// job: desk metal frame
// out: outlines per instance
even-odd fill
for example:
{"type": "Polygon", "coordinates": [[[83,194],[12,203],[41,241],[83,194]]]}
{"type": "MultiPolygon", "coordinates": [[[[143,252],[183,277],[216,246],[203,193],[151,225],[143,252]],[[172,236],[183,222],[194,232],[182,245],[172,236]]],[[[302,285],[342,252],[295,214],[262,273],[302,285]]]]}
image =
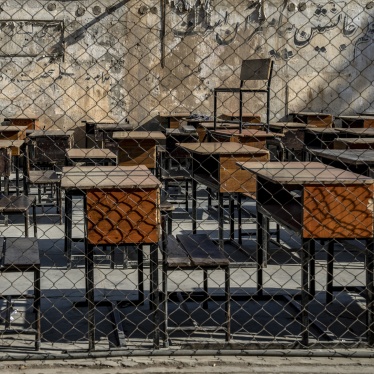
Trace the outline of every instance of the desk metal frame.
{"type": "MultiPolygon", "coordinates": [[[[121,304],[108,301],[96,302],[94,298],[94,249],[95,245],[88,243],[88,226],[87,219],[85,219],[84,228],[85,266],[86,296],[86,300],[85,304],[88,308],[87,318],[88,322],[88,330],[89,350],[95,350],[95,307],[98,305],[108,305],[112,308],[116,333],[119,347],[124,345],[124,332],[122,329],[121,322],[116,308],[121,304]]],[[[154,347],[158,350],[160,343],[160,319],[159,315],[160,301],[158,286],[158,243],[150,244],[150,300],[154,324],[154,347]]],[[[62,185],[65,190],[65,208],[66,212],[65,225],[65,251],[71,259],[72,227],[72,196],[83,196],[84,207],[87,207],[87,191],[99,188],[104,190],[111,187],[101,185],[97,186],[87,186],[67,187],[62,179],[62,185]]],[[[74,167],[63,170],[65,178],[69,181],[69,169],[81,170],[81,176],[89,174],[89,167],[75,168],[74,167]]],[[[139,277],[139,283],[140,303],[144,302],[144,282],[143,277],[139,277]]],[[[104,170],[103,178],[108,180],[109,170],[121,170],[117,167],[99,167],[95,170],[104,170]]],[[[145,173],[147,168],[138,167],[133,170],[139,170],[145,173]]],[[[113,245],[122,244],[126,245],[131,243],[113,243],[113,245]]],[[[104,179],[101,183],[105,185],[106,181],[104,179]]],[[[144,266],[141,258],[140,266],[144,266]]],[[[140,246],[143,243],[133,243],[140,246]]],[[[108,182],[115,184],[115,181],[108,182]]],[[[132,174],[129,174],[130,179],[132,174]]]]}
{"type": "MultiPolygon", "coordinates": [[[[309,316],[308,305],[315,292],[315,240],[324,239],[329,240],[328,251],[327,303],[332,301],[332,280],[333,241],[337,239],[361,239],[366,240],[366,280],[367,292],[366,296],[367,308],[367,341],[370,346],[374,345],[374,280],[373,275],[374,263],[373,221],[371,208],[366,209],[365,221],[360,222],[361,227],[355,227],[349,231],[349,225],[345,227],[343,222],[338,220],[338,215],[331,211],[332,220],[328,223],[323,222],[311,211],[304,213],[309,209],[307,196],[312,196],[303,190],[309,186],[319,188],[339,195],[339,189],[348,189],[348,194],[352,194],[353,189],[361,187],[366,192],[361,203],[365,206],[371,198],[374,188],[374,181],[369,178],[318,163],[272,163],[240,164],[245,169],[256,174],[257,178],[257,295],[263,295],[263,272],[265,257],[268,251],[268,244],[270,240],[269,229],[269,218],[294,231],[300,233],[302,242],[301,249],[301,301],[300,312],[302,328],[301,335],[301,343],[305,348],[309,343],[309,330],[311,322],[309,316]],[[302,188],[301,200],[292,199],[288,191],[302,188]],[[313,221],[320,222],[312,232],[307,231],[313,226],[310,221],[313,216],[313,221]],[[270,197],[274,191],[278,191],[272,201],[270,197]],[[282,194],[287,194],[288,199],[282,198],[282,194]],[[332,224],[335,220],[339,221],[337,225],[332,224]],[[335,232],[331,227],[336,227],[335,232]],[[366,225],[370,220],[370,226],[366,225]]],[[[344,204],[345,197],[341,200],[344,204]]]]}

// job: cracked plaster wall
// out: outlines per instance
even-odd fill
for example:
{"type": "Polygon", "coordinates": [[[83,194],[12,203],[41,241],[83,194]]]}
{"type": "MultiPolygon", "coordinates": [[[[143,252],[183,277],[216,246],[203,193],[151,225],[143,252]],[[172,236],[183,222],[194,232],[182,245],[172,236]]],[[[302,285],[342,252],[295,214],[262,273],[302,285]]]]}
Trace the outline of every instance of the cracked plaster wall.
{"type": "MultiPolygon", "coordinates": [[[[272,120],[282,119],[287,111],[323,111],[335,114],[352,114],[371,110],[373,72],[374,2],[338,1],[303,1],[275,0],[270,1],[204,0],[84,1],[60,1],[32,0],[25,2],[9,0],[0,4],[0,106],[3,117],[29,116],[39,118],[44,126],[68,129],[78,126],[84,118],[96,121],[112,119],[122,121],[126,118],[136,126],[157,122],[159,112],[181,111],[210,114],[213,106],[212,89],[224,82],[229,86],[238,84],[239,68],[243,59],[272,57],[275,61],[271,106],[272,120]]],[[[262,100],[251,99],[245,109],[265,115],[262,100]]],[[[231,97],[225,97],[222,109],[237,110],[237,100],[231,97]]]]}

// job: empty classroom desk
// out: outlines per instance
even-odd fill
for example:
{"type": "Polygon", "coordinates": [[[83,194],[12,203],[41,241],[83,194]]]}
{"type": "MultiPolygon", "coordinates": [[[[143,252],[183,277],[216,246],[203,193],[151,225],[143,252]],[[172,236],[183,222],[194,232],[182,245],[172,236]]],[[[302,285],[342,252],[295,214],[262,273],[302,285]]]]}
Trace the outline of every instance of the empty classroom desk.
{"type": "Polygon", "coordinates": [[[23,155],[23,150],[24,140],[8,140],[0,139],[0,149],[6,149],[10,148],[12,157],[12,159],[14,162],[14,167],[16,175],[16,192],[18,196],[20,192],[19,182],[20,182],[19,174],[20,168],[20,160],[23,155]]]}
{"type": "Polygon", "coordinates": [[[283,137],[283,134],[272,133],[261,130],[253,129],[242,129],[241,133],[239,129],[220,129],[218,130],[214,130],[210,132],[210,138],[215,141],[220,142],[230,141],[231,142],[235,142],[262,149],[266,149],[266,140],[272,140],[283,137]]]}
{"type": "MultiPolygon", "coordinates": [[[[206,140],[210,132],[214,130],[239,130],[240,126],[239,121],[234,121],[217,119],[215,126],[213,119],[200,119],[192,118],[194,119],[185,118],[187,124],[195,127],[199,137],[199,141],[202,142],[206,140]]],[[[259,130],[264,128],[264,123],[255,123],[243,122],[242,126],[244,130],[249,128],[259,130]]]]}
{"type": "MultiPolygon", "coordinates": [[[[88,328],[89,350],[95,349],[95,336],[94,261],[93,255],[95,246],[144,245],[150,245],[150,299],[153,304],[154,338],[154,347],[159,348],[159,317],[158,312],[159,304],[158,281],[158,246],[160,231],[160,181],[144,166],[77,166],[73,167],[64,167],[60,186],[65,190],[65,251],[69,257],[71,253],[73,217],[72,212],[72,202],[73,196],[83,196],[83,205],[85,221],[85,264],[86,298],[88,305],[88,328]]],[[[121,332],[119,339],[120,346],[124,345],[123,338],[124,332],[120,327],[122,322],[117,320],[115,332],[121,332]]],[[[103,300],[111,305],[116,309],[115,303],[108,300],[103,300]]]]}
{"type": "Polygon", "coordinates": [[[130,131],[133,129],[133,125],[130,124],[126,122],[127,123],[101,123],[101,122],[95,124],[95,129],[98,141],[101,142],[101,148],[106,148],[108,143],[109,141],[109,145],[114,142],[113,141],[113,134],[118,133],[116,132],[130,131]]]}
{"type": "Polygon", "coordinates": [[[106,148],[105,142],[107,141],[112,142],[112,136],[114,132],[119,131],[123,131],[132,130],[133,126],[128,123],[129,122],[120,123],[113,121],[99,121],[99,122],[83,120],[82,122],[85,127],[85,147],[88,148],[97,147],[106,148]]]}
{"type": "MultiPolygon", "coordinates": [[[[243,112],[242,114],[242,118],[244,122],[255,123],[261,123],[261,117],[260,115],[247,112],[243,112]]],[[[239,112],[232,112],[224,111],[218,118],[222,119],[223,120],[228,120],[239,121],[240,116],[239,112]]]]}
{"type": "Polygon", "coordinates": [[[283,134],[282,142],[284,146],[285,152],[285,159],[290,161],[294,159],[298,160],[302,160],[303,156],[303,152],[305,144],[305,130],[308,128],[316,128],[316,125],[309,125],[304,123],[298,122],[277,122],[269,124],[269,131],[276,133],[283,134]]]}
{"type": "Polygon", "coordinates": [[[26,131],[38,130],[40,125],[39,124],[39,119],[37,118],[20,117],[17,117],[13,118],[5,118],[4,120],[4,124],[8,126],[24,126],[28,127],[26,131]]]}
{"type": "Polygon", "coordinates": [[[341,120],[341,126],[344,128],[365,128],[374,127],[374,118],[371,116],[338,116],[335,118],[341,120]]]}
{"type": "Polygon", "coordinates": [[[66,149],[66,153],[65,166],[73,166],[78,163],[82,163],[86,165],[117,165],[117,157],[115,153],[108,149],[100,149],[94,148],[88,149],[76,148],[66,149]]]}
{"type": "Polygon", "coordinates": [[[166,137],[162,132],[156,131],[123,131],[121,132],[117,132],[113,134],[113,139],[117,144],[118,165],[127,166],[144,165],[151,169],[157,170],[157,146],[165,144],[166,137]]]}
{"type": "Polygon", "coordinates": [[[364,137],[362,138],[338,138],[334,140],[332,149],[374,149],[374,137],[372,138],[368,138],[364,137]]]}
{"type": "Polygon", "coordinates": [[[192,185],[192,195],[193,233],[197,233],[197,184],[199,183],[218,193],[218,221],[219,247],[222,251],[224,247],[224,238],[223,197],[224,193],[228,193],[230,197],[230,240],[233,240],[234,223],[233,218],[233,206],[231,198],[233,193],[255,193],[256,187],[256,179],[237,165],[237,162],[242,162],[265,161],[269,160],[269,151],[233,142],[218,143],[214,142],[212,143],[182,143],[178,145],[189,153],[192,160],[192,172],[193,176],[192,185]]]}
{"type": "Polygon", "coordinates": [[[320,149],[331,148],[335,139],[340,136],[340,132],[336,129],[330,128],[311,128],[309,127],[305,129],[304,141],[303,160],[308,159],[310,150],[311,151],[316,149],[320,149]]]}
{"type": "Polygon", "coordinates": [[[310,125],[314,125],[318,127],[328,128],[333,127],[334,119],[333,115],[327,113],[309,112],[292,112],[294,113],[290,113],[291,119],[292,117],[292,122],[299,122],[310,125]]]}
{"type": "Polygon", "coordinates": [[[343,128],[335,129],[340,132],[339,133],[339,137],[346,137],[351,138],[349,137],[363,138],[367,138],[374,137],[374,127],[369,127],[367,128],[343,128]]]}
{"type": "Polygon", "coordinates": [[[269,219],[274,220],[283,226],[299,234],[301,238],[300,254],[301,258],[301,297],[300,314],[302,323],[301,342],[304,347],[309,344],[309,303],[315,292],[315,240],[328,240],[326,302],[332,301],[333,279],[334,240],[345,239],[362,239],[366,241],[366,247],[365,251],[366,259],[367,291],[366,295],[367,315],[367,337],[370,345],[374,344],[374,334],[373,325],[374,321],[373,294],[374,288],[373,267],[374,261],[373,228],[373,206],[374,180],[370,178],[348,171],[328,166],[318,162],[275,162],[261,163],[246,162],[241,164],[242,168],[248,171],[257,178],[257,287],[259,295],[264,292],[263,270],[265,257],[267,254],[270,237],[269,230],[269,219]]]}
{"type": "Polygon", "coordinates": [[[51,130],[36,130],[28,136],[30,140],[28,145],[29,149],[29,155],[31,163],[35,166],[41,166],[45,165],[49,166],[56,165],[63,166],[65,158],[65,150],[73,147],[74,141],[74,130],[65,131],[58,129],[54,130],[50,129],[51,130]]]}
{"type": "Polygon", "coordinates": [[[168,128],[175,129],[179,128],[181,123],[183,122],[184,118],[189,117],[191,113],[189,112],[172,112],[170,113],[160,113],[159,116],[162,120],[166,120],[166,127],[168,128]]]}
{"type": "Polygon", "coordinates": [[[0,126],[0,139],[9,140],[23,140],[26,138],[26,134],[27,126],[15,126],[11,125],[13,126],[0,126]]]}
{"type": "Polygon", "coordinates": [[[325,149],[323,150],[314,150],[312,154],[313,156],[318,158],[321,161],[326,164],[345,169],[348,169],[354,172],[368,176],[372,175],[371,169],[373,168],[374,164],[374,150],[368,149],[325,149]]]}

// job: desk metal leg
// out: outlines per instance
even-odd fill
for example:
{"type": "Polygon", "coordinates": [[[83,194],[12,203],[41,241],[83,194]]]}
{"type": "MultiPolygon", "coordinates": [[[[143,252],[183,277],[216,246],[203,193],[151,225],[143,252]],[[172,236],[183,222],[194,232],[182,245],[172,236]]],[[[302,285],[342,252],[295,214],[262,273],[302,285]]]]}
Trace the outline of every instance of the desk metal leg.
{"type": "Polygon", "coordinates": [[[160,315],[159,311],[160,307],[160,303],[158,283],[158,244],[151,244],[150,249],[150,291],[151,295],[150,296],[150,302],[154,304],[152,309],[153,311],[154,331],[154,348],[159,350],[160,346],[160,315]]]}
{"type": "Polygon", "coordinates": [[[332,303],[333,299],[333,279],[334,259],[334,242],[335,241],[331,240],[328,242],[327,253],[327,271],[326,292],[326,304],[332,303]]]}
{"type": "Polygon", "coordinates": [[[32,206],[33,226],[34,224],[34,236],[36,239],[37,235],[37,228],[36,211],[36,202],[35,200],[32,206]]]}
{"type": "Polygon", "coordinates": [[[228,265],[226,268],[225,266],[225,297],[226,295],[225,302],[225,311],[227,320],[226,321],[226,341],[229,341],[231,337],[231,325],[230,320],[231,322],[231,307],[230,300],[231,302],[230,291],[230,269],[228,265]]]}
{"type": "Polygon", "coordinates": [[[315,284],[316,286],[315,274],[316,276],[315,257],[315,244],[316,244],[315,240],[310,240],[309,244],[310,246],[310,258],[309,277],[310,296],[314,298],[316,290],[315,284]]]}
{"type": "Polygon", "coordinates": [[[35,327],[36,333],[35,346],[35,350],[38,351],[40,350],[41,338],[41,286],[41,282],[40,280],[41,276],[40,272],[40,268],[38,265],[38,268],[34,270],[34,287],[35,291],[34,292],[34,306],[33,304],[35,315],[35,327]]]}
{"type": "Polygon", "coordinates": [[[373,274],[374,268],[374,239],[372,238],[367,240],[366,247],[366,274],[367,294],[366,298],[367,306],[367,338],[369,346],[373,346],[374,344],[374,296],[374,278],[373,274]]]}
{"type": "Polygon", "coordinates": [[[193,234],[196,234],[197,232],[197,182],[194,177],[192,180],[192,228],[193,234]]]}
{"type": "MultiPolygon", "coordinates": [[[[85,220],[84,229],[85,241],[84,239],[85,255],[85,270],[86,292],[86,301],[88,309],[87,315],[88,327],[88,335],[89,351],[94,350],[95,348],[95,310],[94,287],[94,247],[88,243],[88,236],[87,220],[85,220]]],[[[84,194],[83,204],[87,207],[87,198],[84,194]]]]}
{"type": "Polygon", "coordinates": [[[25,237],[29,237],[29,227],[30,221],[29,212],[27,209],[24,216],[25,224],[25,237]]]}
{"type": "Polygon", "coordinates": [[[242,200],[242,194],[238,192],[237,199],[238,219],[238,242],[241,246],[242,244],[242,236],[243,232],[242,225],[242,211],[243,207],[242,200]]]}
{"type": "Polygon", "coordinates": [[[302,238],[301,259],[301,322],[302,326],[301,337],[302,341],[301,342],[303,346],[308,346],[309,342],[309,320],[308,305],[310,300],[309,287],[309,275],[310,251],[310,239],[306,239],[302,238]]]}
{"type": "Polygon", "coordinates": [[[20,191],[19,184],[20,186],[19,180],[19,176],[20,160],[20,156],[14,156],[15,167],[16,181],[16,195],[18,196],[20,195],[20,191]]]}
{"type": "Polygon", "coordinates": [[[234,242],[235,238],[235,231],[234,233],[235,227],[234,206],[234,199],[232,195],[233,194],[229,194],[229,207],[230,225],[230,241],[233,242],[234,242]]]}
{"type": "Polygon", "coordinates": [[[138,288],[139,286],[138,293],[138,301],[141,306],[144,302],[144,261],[143,246],[139,246],[138,248],[137,246],[138,262],[138,288]]]}
{"type": "Polygon", "coordinates": [[[168,332],[168,321],[166,317],[168,314],[168,299],[167,265],[166,261],[167,239],[169,233],[171,232],[166,232],[166,219],[167,213],[163,212],[161,216],[161,227],[162,243],[161,247],[162,263],[162,283],[161,306],[162,320],[161,324],[162,338],[164,343],[164,347],[167,348],[169,347],[168,332]]]}
{"type": "Polygon", "coordinates": [[[72,246],[72,195],[71,195],[67,192],[66,191],[65,200],[65,239],[64,246],[65,254],[67,258],[67,269],[71,268],[72,246]]]}
{"type": "Polygon", "coordinates": [[[219,248],[223,253],[224,249],[224,220],[223,197],[223,193],[219,192],[218,193],[218,228],[219,236],[218,240],[219,244],[219,248]]]}
{"type": "Polygon", "coordinates": [[[86,255],[85,260],[86,285],[86,299],[88,310],[87,321],[88,319],[88,333],[89,349],[90,351],[95,349],[95,311],[94,288],[94,271],[93,252],[94,254],[93,246],[88,244],[87,240],[85,240],[85,251],[86,255]]]}
{"type": "Polygon", "coordinates": [[[264,218],[263,214],[258,211],[257,212],[257,248],[256,252],[257,258],[257,294],[260,296],[264,295],[263,294],[263,263],[264,245],[268,246],[267,245],[267,242],[265,245],[266,239],[264,242],[264,218]]]}
{"type": "Polygon", "coordinates": [[[264,229],[262,233],[263,237],[263,247],[262,268],[268,267],[267,266],[269,254],[269,245],[271,237],[270,232],[270,218],[265,215],[263,218],[263,225],[264,229]]]}

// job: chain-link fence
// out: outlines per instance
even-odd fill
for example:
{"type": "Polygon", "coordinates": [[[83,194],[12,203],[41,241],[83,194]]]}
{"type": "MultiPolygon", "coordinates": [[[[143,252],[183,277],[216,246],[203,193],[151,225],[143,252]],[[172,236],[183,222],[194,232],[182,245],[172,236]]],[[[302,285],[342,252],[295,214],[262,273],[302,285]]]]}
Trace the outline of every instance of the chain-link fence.
{"type": "Polygon", "coordinates": [[[0,4],[0,105],[1,241],[0,358],[83,356],[99,352],[105,356],[114,354],[233,350],[312,349],[367,348],[374,344],[373,267],[373,213],[374,113],[372,107],[374,2],[274,0],[164,0],[80,1],[10,0],[0,4]]]}

